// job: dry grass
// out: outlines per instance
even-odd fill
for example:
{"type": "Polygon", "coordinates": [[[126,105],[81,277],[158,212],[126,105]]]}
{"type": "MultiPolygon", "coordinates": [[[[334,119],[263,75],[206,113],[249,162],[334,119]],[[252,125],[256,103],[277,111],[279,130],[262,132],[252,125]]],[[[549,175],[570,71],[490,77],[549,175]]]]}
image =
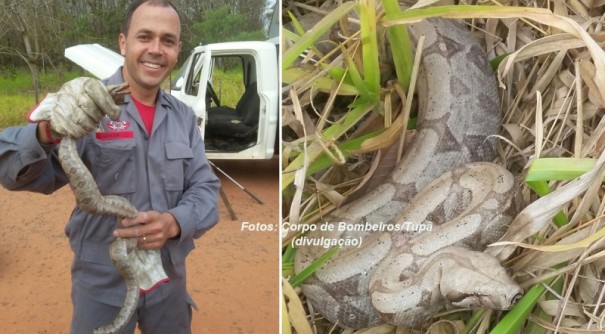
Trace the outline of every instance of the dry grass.
{"type": "MultiPolygon", "coordinates": [[[[503,61],[498,71],[501,81],[501,108],[503,112],[503,128],[498,148],[499,161],[515,174],[523,175],[534,159],[545,157],[598,158],[594,169],[584,179],[571,182],[552,181],[549,185],[555,192],[527,210],[514,224],[521,227],[507,235],[507,239],[537,245],[547,245],[580,241],[604,229],[605,192],[602,186],[605,139],[605,85],[603,81],[605,56],[602,50],[605,34],[602,30],[605,1],[596,1],[570,1],[502,3],[487,2],[483,5],[505,6],[514,5],[549,9],[560,16],[528,17],[522,18],[517,14],[504,15],[490,12],[472,16],[481,18],[466,20],[467,24],[484,43],[490,59],[509,54],[510,65],[503,61]],[[560,209],[570,222],[560,229],[549,221],[560,209]],[[593,49],[586,48],[587,38],[591,39],[593,49]]],[[[328,71],[335,71],[336,61],[327,61],[321,68],[306,61],[295,66],[315,75],[285,87],[283,107],[284,141],[284,221],[313,223],[332,209],[377,171],[372,162],[381,145],[363,151],[361,143],[376,130],[392,124],[404,109],[405,93],[396,81],[381,80],[380,107],[361,112],[348,106],[358,95],[346,93],[355,89],[342,82],[338,87],[333,82],[319,83],[328,71]],[[342,118],[350,117],[351,113],[358,113],[346,129],[333,130],[342,118]],[[317,156],[325,162],[316,170],[306,171],[317,156]]],[[[558,277],[537,300],[538,304],[518,331],[522,333],[591,333],[605,330],[604,243],[599,239],[586,241],[578,247],[555,252],[551,249],[518,247],[512,252],[504,246],[494,251],[515,271],[515,280],[528,289],[558,277]]],[[[485,333],[501,321],[498,314],[486,312],[470,317],[470,312],[459,311],[444,316],[448,321],[436,321],[429,331],[451,332],[454,327],[464,332],[485,333]]],[[[328,332],[330,325],[309,315],[304,303],[300,305],[295,291],[284,286],[290,320],[299,334],[310,330],[309,318],[317,332],[328,332]]],[[[285,6],[299,17],[319,5],[283,1],[285,6]]],[[[350,63],[363,69],[362,58],[353,41],[347,40],[350,63]]],[[[382,326],[357,333],[412,333],[401,328],[382,326]]],[[[528,203],[535,203],[539,197],[526,186],[522,191],[528,203]]],[[[392,76],[388,68],[380,68],[382,78],[392,76]]],[[[378,137],[383,147],[391,143],[383,137],[378,137]]],[[[291,275],[286,262],[284,276],[291,275]]],[[[498,329],[497,333],[517,332],[498,329]]],[[[378,19],[379,32],[384,21],[378,19]]]]}

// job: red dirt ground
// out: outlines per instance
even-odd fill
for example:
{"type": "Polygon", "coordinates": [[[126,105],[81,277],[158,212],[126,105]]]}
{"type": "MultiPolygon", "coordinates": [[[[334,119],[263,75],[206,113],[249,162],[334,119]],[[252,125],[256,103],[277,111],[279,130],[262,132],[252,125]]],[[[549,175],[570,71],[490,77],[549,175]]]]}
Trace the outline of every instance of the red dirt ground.
{"type": "MultiPolygon", "coordinates": [[[[214,163],[266,203],[261,205],[219,173],[226,193],[238,217],[232,222],[222,200],[220,206],[220,223],[195,242],[197,247],[188,257],[188,288],[199,309],[193,313],[193,333],[278,333],[278,313],[279,308],[278,277],[279,237],[278,232],[279,210],[278,159],[264,161],[223,161],[214,163]],[[274,232],[242,231],[242,221],[274,225],[274,232]]],[[[68,186],[49,196],[22,192],[9,192],[0,187],[0,320],[2,333],[53,333],[68,333],[72,310],[70,295],[70,265],[73,255],[62,230],[74,205],[74,198],[68,186]]]]}

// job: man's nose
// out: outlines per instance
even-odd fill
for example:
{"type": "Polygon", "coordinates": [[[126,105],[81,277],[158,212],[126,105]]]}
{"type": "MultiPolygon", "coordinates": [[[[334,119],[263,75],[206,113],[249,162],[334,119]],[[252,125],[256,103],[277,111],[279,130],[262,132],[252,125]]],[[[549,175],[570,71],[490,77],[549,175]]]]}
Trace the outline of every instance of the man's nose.
{"type": "Polygon", "coordinates": [[[151,42],[148,49],[150,53],[159,54],[162,52],[161,43],[160,39],[156,38],[151,41],[151,42]]]}

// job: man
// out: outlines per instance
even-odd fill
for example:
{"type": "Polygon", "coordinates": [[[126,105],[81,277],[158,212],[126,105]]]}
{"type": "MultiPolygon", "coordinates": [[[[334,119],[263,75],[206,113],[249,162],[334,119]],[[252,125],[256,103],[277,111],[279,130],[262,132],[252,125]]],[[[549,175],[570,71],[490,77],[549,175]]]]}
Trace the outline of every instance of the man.
{"type": "Polygon", "coordinates": [[[119,40],[120,50],[125,59],[124,66],[103,83],[108,85],[126,82],[130,84],[130,94],[122,105],[120,120],[112,120],[105,116],[107,105],[97,106],[91,96],[100,96],[106,100],[110,96],[98,80],[74,80],[65,84],[57,93],[50,119],[21,127],[9,128],[0,133],[0,182],[8,189],[50,193],[62,187],[68,182],[58,162],[57,145],[60,136],[69,135],[78,138],[78,152],[90,170],[103,195],[113,194],[126,197],[140,212],[135,218],[122,220],[123,228],[117,228],[115,217],[90,215],[76,207],[65,229],[75,256],[72,265],[72,298],[74,309],[70,333],[91,333],[95,328],[112,322],[122,305],[126,289],[123,280],[111,263],[107,246],[116,238],[138,238],[138,247],[142,249],[161,249],[162,265],[170,280],[141,295],[137,311],[123,333],[133,333],[137,322],[143,333],[190,333],[192,299],[186,291],[185,257],[194,247],[193,239],[199,237],[218,221],[217,200],[219,182],[208,165],[193,110],[160,89],[160,84],[175,66],[180,49],[180,19],[176,8],[167,0],[134,1],[130,8],[119,40]],[[63,117],[74,121],[70,128],[50,128],[54,117],[63,117]]]}

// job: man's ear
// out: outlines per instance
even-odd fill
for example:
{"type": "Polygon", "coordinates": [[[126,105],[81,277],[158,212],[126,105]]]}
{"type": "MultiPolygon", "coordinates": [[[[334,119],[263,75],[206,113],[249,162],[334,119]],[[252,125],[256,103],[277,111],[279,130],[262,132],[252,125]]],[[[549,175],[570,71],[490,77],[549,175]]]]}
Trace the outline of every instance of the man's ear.
{"type": "Polygon", "coordinates": [[[119,38],[119,40],[120,52],[122,56],[125,56],[125,52],[126,36],[122,33],[120,33],[119,38]]]}

